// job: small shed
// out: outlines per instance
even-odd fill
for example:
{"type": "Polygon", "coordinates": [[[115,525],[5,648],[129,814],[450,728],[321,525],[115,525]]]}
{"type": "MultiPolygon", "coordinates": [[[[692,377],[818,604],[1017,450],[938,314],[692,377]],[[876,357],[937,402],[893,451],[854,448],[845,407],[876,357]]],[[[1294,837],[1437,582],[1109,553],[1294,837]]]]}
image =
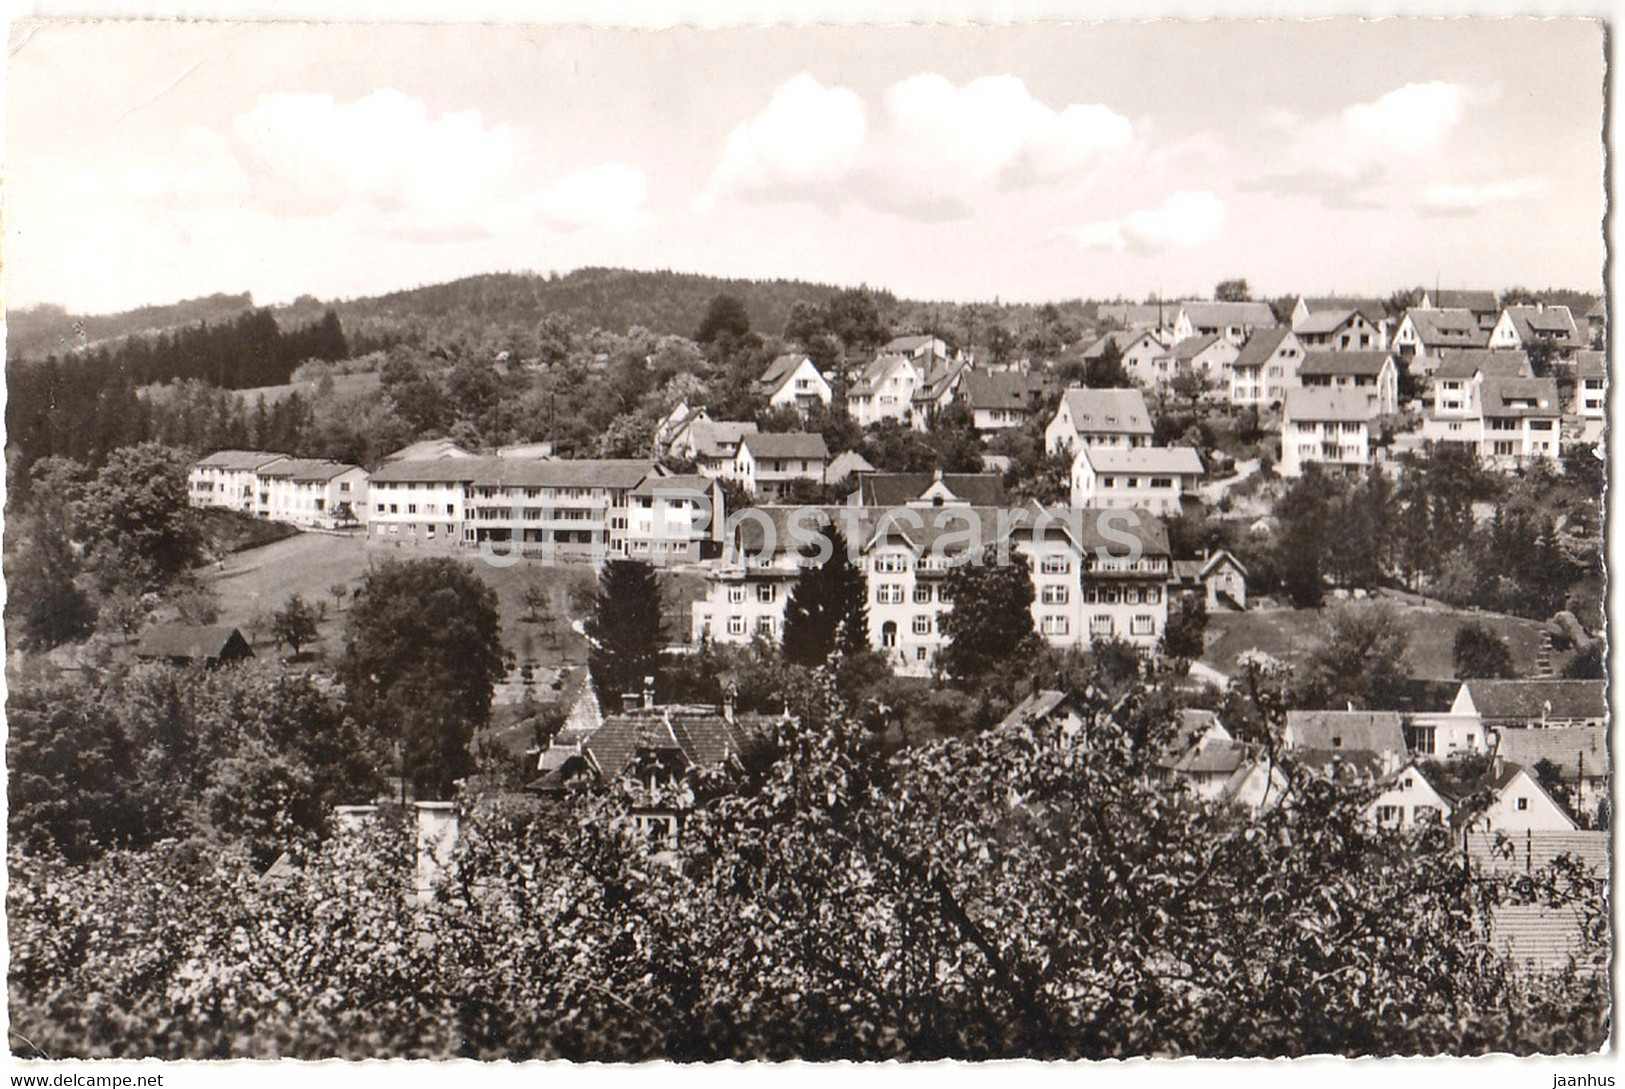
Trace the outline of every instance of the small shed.
{"type": "Polygon", "coordinates": [[[253,650],[238,629],[229,625],[202,625],[169,624],[152,627],[142,634],[135,651],[136,656],[143,660],[163,661],[176,665],[204,665],[210,667],[254,657],[253,650]]]}

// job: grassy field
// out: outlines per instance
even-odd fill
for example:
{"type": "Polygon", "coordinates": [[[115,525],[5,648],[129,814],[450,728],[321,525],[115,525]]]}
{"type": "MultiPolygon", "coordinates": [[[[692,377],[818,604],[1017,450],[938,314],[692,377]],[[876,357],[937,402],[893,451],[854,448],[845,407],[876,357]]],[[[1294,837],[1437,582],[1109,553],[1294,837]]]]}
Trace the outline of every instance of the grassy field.
{"type": "MultiPolygon", "coordinates": [[[[273,386],[248,388],[237,391],[246,406],[253,407],[262,396],[268,408],[295,392],[308,399],[316,393],[317,382],[299,382],[273,386]]],[[[374,393],[381,388],[381,376],[378,371],[336,375],[333,379],[335,397],[374,393]]]]}
{"type": "MultiPolygon", "coordinates": [[[[1533,675],[1540,642],[1540,623],[1498,614],[1467,612],[1434,605],[1423,606],[1390,601],[1409,633],[1408,659],[1414,676],[1420,679],[1448,680],[1454,676],[1453,645],[1458,627],[1473,619],[1487,625],[1507,641],[1520,675],[1533,675]]],[[[1227,675],[1233,673],[1238,655],[1253,648],[1286,660],[1301,654],[1319,636],[1320,616],[1317,611],[1274,608],[1238,613],[1215,613],[1210,617],[1206,649],[1201,661],[1227,675]]],[[[1552,667],[1560,672],[1564,657],[1554,653],[1552,667]]]]}
{"type": "MultiPolygon", "coordinates": [[[[356,590],[370,565],[388,558],[412,558],[437,554],[373,547],[360,537],[303,532],[290,538],[230,555],[219,568],[204,570],[203,579],[218,595],[221,622],[239,626],[258,649],[271,647],[267,618],[296,592],[312,603],[325,603],[328,613],[314,654],[335,659],[342,648],[344,611],[328,590],[337,583],[356,590]]],[[[504,647],[518,657],[547,665],[584,663],[587,649],[581,636],[569,628],[569,620],[582,614],[576,603],[588,599],[596,576],[586,564],[547,566],[526,561],[503,569],[484,564],[478,557],[459,552],[449,555],[467,564],[497,592],[504,647]],[[547,587],[551,602],[541,622],[531,623],[522,596],[533,583],[547,587]]],[[[703,592],[703,582],[695,573],[662,572],[668,640],[687,641],[690,603],[703,592]]]]}

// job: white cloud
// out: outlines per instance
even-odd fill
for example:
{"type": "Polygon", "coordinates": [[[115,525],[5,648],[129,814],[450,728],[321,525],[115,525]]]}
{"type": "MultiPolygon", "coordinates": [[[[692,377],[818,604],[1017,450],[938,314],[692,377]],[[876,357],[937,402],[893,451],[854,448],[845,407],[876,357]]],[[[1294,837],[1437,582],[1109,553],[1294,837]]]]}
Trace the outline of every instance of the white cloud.
{"type": "Polygon", "coordinates": [[[857,94],[846,88],[826,88],[804,72],[780,86],[762,111],[737,126],[728,137],[722,157],[700,202],[706,207],[718,197],[730,195],[758,198],[792,197],[830,200],[855,164],[867,129],[864,107],[857,94]]]}
{"type": "Polygon", "coordinates": [[[561,230],[593,229],[630,230],[647,224],[652,219],[647,206],[647,182],[643,172],[618,164],[606,163],[568,176],[535,194],[530,203],[536,214],[547,223],[561,230]]]}
{"type": "MultiPolygon", "coordinates": [[[[1296,122],[1277,170],[1259,179],[1255,187],[1281,193],[1316,196],[1329,207],[1378,207],[1377,195],[1398,168],[1411,181],[1439,157],[1465,117],[1468,105],[1480,95],[1464,85],[1436,81],[1407,84],[1370,101],[1352,104],[1335,113],[1296,122]]],[[[1285,124],[1288,114],[1274,119],[1285,124]]]]}
{"type": "Polygon", "coordinates": [[[1076,241],[1088,248],[1102,248],[1146,254],[1198,245],[1215,237],[1223,225],[1226,213],[1225,204],[1210,191],[1182,191],[1172,195],[1157,208],[1139,210],[1118,218],[1097,222],[1071,231],[1076,241]]]}
{"type": "Polygon", "coordinates": [[[1539,195],[1549,189],[1549,179],[1538,176],[1524,176],[1497,181],[1474,184],[1435,183],[1427,187],[1418,205],[1423,214],[1433,216],[1473,216],[1491,205],[1520,200],[1539,195]]]}
{"type": "Polygon", "coordinates": [[[1132,123],[1103,105],[1070,104],[1058,111],[1034,99],[1021,79],[1009,75],[979,78],[959,87],[941,75],[925,73],[895,83],[883,96],[877,124],[871,125],[863,101],[848,88],[825,88],[806,73],[780,86],[764,110],[734,129],[700,206],[709,207],[719,196],[737,195],[766,200],[808,199],[834,204],[850,198],[887,211],[922,218],[970,216],[979,200],[1001,189],[1078,179],[1133,141],[1132,123]]]}
{"type": "Polygon", "coordinates": [[[1340,132],[1355,142],[1362,153],[1420,155],[1435,152],[1443,141],[1463,121],[1467,96],[1463,86],[1439,81],[1419,84],[1413,83],[1387,93],[1372,102],[1354,104],[1342,111],[1339,120],[1340,132]]]}

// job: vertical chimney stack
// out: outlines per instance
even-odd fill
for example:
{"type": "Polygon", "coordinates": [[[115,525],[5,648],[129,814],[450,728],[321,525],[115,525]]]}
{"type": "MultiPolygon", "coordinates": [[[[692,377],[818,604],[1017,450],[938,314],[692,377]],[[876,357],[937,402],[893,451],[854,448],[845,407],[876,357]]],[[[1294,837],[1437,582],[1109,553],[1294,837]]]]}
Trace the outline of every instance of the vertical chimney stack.
{"type": "Polygon", "coordinates": [[[655,707],[654,676],[646,676],[644,679],[644,686],[642,696],[644,709],[651,710],[655,707]]]}

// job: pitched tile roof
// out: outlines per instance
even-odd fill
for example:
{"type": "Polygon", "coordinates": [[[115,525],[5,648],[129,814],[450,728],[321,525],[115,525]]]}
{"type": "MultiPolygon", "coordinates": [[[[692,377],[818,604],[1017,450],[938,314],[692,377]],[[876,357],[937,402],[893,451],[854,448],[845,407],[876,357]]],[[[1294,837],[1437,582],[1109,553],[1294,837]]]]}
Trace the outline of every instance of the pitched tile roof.
{"type": "Polygon", "coordinates": [[[236,657],[253,657],[253,651],[236,627],[222,624],[210,625],[165,624],[152,627],[142,633],[135,651],[138,658],[184,659],[199,662],[212,661],[236,657]]]}
{"type": "Polygon", "coordinates": [[[1436,309],[1463,309],[1481,313],[1496,311],[1499,307],[1494,291],[1477,289],[1443,289],[1438,291],[1432,299],[1436,309]]]}
{"type": "Polygon", "coordinates": [[[1139,389],[1094,389],[1072,388],[1065,391],[1063,397],[1077,432],[1104,433],[1151,434],[1152,428],[1143,394],[1139,389]]]}
{"type": "MultiPolygon", "coordinates": [[[[1171,354],[1174,359],[1182,363],[1189,363],[1217,343],[1221,343],[1219,333],[1211,333],[1187,338],[1178,342],[1173,346],[1171,354]]],[[[1228,340],[1223,342],[1228,346],[1228,340]]]]}
{"type": "Polygon", "coordinates": [[[1490,331],[1483,328],[1469,309],[1430,309],[1412,308],[1406,313],[1421,343],[1429,347],[1487,347],[1490,331]]]}
{"type": "Polygon", "coordinates": [[[1607,715],[1606,681],[1557,679],[1489,680],[1463,681],[1479,716],[1491,720],[1521,719],[1539,722],[1543,717],[1561,720],[1601,718],[1607,715]]]}
{"type": "Polygon", "coordinates": [[[1197,328],[1219,328],[1231,326],[1250,326],[1254,327],[1271,326],[1278,324],[1273,311],[1267,303],[1252,302],[1194,301],[1183,304],[1183,309],[1190,323],[1197,328]]]}
{"type": "Polygon", "coordinates": [[[1149,329],[1132,329],[1110,332],[1101,337],[1082,353],[1084,359],[1097,359],[1104,355],[1108,344],[1115,344],[1120,353],[1125,354],[1141,341],[1149,340],[1160,348],[1162,344],[1149,329]]]}
{"type": "Polygon", "coordinates": [[[1481,372],[1487,376],[1512,377],[1534,377],[1526,352],[1502,350],[1449,348],[1439,350],[1440,362],[1433,372],[1433,379],[1468,379],[1481,372]]]}
{"type": "Polygon", "coordinates": [[[1507,307],[1504,312],[1516,326],[1521,339],[1529,339],[1537,334],[1542,334],[1560,342],[1571,342],[1578,338],[1577,328],[1569,308],[1565,306],[1543,306],[1524,305],[1507,307]]]}
{"type": "Polygon", "coordinates": [[[1605,728],[1590,726],[1544,728],[1501,728],[1498,732],[1500,743],[1499,751],[1506,759],[1532,769],[1542,760],[1548,760],[1560,769],[1564,779],[1579,780],[1583,769],[1585,778],[1607,778],[1612,770],[1605,728]]]}
{"type": "Polygon", "coordinates": [[[1555,379],[1542,379],[1487,377],[1481,383],[1482,414],[1487,417],[1544,417],[1560,415],[1561,410],[1555,379]]]}
{"type": "Polygon", "coordinates": [[[523,459],[489,458],[480,460],[469,480],[473,485],[494,487],[591,488],[631,489],[640,483],[653,469],[650,461],[639,459],[523,459]]]}
{"type": "Polygon", "coordinates": [[[1293,330],[1284,326],[1275,326],[1255,330],[1249,335],[1232,366],[1238,370],[1262,367],[1289,336],[1295,338],[1293,330]]]}
{"type": "Polygon", "coordinates": [[[1355,750],[1367,752],[1395,754],[1404,760],[1407,754],[1399,712],[1331,710],[1296,710],[1287,712],[1284,737],[1288,747],[1331,752],[1355,750]]]}
{"type": "Polygon", "coordinates": [[[939,480],[957,498],[979,506],[1000,506],[1008,502],[1002,476],[996,473],[942,474],[931,472],[912,473],[867,473],[859,479],[857,505],[881,507],[901,506],[917,500],[939,480]]]}
{"type": "Polygon", "coordinates": [[[476,456],[448,438],[421,440],[408,445],[386,456],[383,460],[390,462],[404,460],[419,460],[450,457],[465,458],[476,456]]]}
{"type": "Polygon", "coordinates": [[[1541,904],[1498,904],[1492,910],[1491,947],[1509,961],[1515,970],[1534,975],[1556,974],[1564,971],[1571,963],[1586,968],[1587,950],[1594,948],[1586,941],[1584,917],[1576,906],[1553,907],[1541,904]]]}
{"type": "Polygon", "coordinates": [[[708,459],[731,458],[736,451],[739,443],[745,435],[757,433],[757,423],[749,421],[728,421],[696,420],[689,426],[689,437],[697,458],[708,459]]]}
{"type": "Polygon", "coordinates": [[[700,474],[673,474],[662,476],[650,473],[629,493],[633,496],[672,496],[687,497],[695,493],[708,496],[717,484],[716,479],[700,474]]]}
{"type": "Polygon", "coordinates": [[[870,473],[875,471],[875,467],[858,451],[843,451],[831,460],[826,471],[826,479],[833,484],[847,478],[856,473],[870,473]]]}
{"type": "Polygon", "coordinates": [[[1311,351],[1307,352],[1299,367],[1299,374],[1306,377],[1327,376],[1342,376],[1377,377],[1385,365],[1392,357],[1391,353],[1384,351],[1361,350],[1339,351],[1311,351]]]}
{"type": "Polygon", "coordinates": [[[1293,330],[1301,334],[1328,334],[1350,323],[1354,317],[1356,312],[1352,309],[1314,311],[1293,325],[1293,330]]]}
{"type": "Polygon", "coordinates": [[[978,371],[971,371],[965,375],[961,389],[962,396],[973,410],[1031,410],[1039,384],[1027,375],[1016,372],[987,373],[978,371]]]}
{"type": "Polygon", "coordinates": [[[268,452],[239,450],[219,450],[195,462],[197,466],[243,471],[253,471],[277,461],[290,460],[288,455],[268,452]]]}
{"type": "Polygon", "coordinates": [[[357,471],[358,467],[322,459],[283,459],[257,469],[258,475],[270,478],[289,478],[298,483],[325,482],[352,471],[357,471]]]}
{"type": "Polygon", "coordinates": [[[1344,421],[1350,422],[1371,421],[1379,415],[1377,402],[1368,392],[1360,390],[1317,388],[1294,388],[1286,391],[1283,409],[1283,420],[1344,421]]]}
{"type": "Polygon", "coordinates": [[[810,361],[808,355],[797,353],[788,353],[776,357],[757,381],[758,389],[770,392],[777,392],[804,361],[810,361]]]}
{"type": "Polygon", "coordinates": [[[1325,311],[1357,311],[1369,321],[1376,325],[1387,317],[1386,303],[1381,299],[1365,297],[1333,297],[1303,297],[1302,301],[1311,315],[1325,311]]]}
{"type": "Polygon", "coordinates": [[[676,754],[686,766],[715,767],[738,755],[742,747],[741,735],[719,712],[711,708],[679,706],[638,710],[605,716],[603,725],[582,743],[582,749],[592,760],[603,779],[617,778],[632,764],[640,750],[676,754]]]}
{"type": "Polygon", "coordinates": [[[1084,458],[1097,473],[1112,472],[1139,472],[1199,475],[1205,471],[1198,453],[1194,448],[1186,446],[1170,447],[1148,447],[1128,449],[1085,447],[1078,456],[1084,458]]]}
{"type": "Polygon", "coordinates": [[[406,483],[430,483],[449,484],[466,483],[472,480],[477,467],[491,459],[480,457],[464,457],[448,456],[441,457],[408,459],[386,462],[371,474],[370,483],[375,484],[406,483]]]}
{"type": "Polygon", "coordinates": [[[753,457],[762,458],[824,460],[828,458],[828,449],[822,434],[817,432],[785,432],[779,433],[760,432],[749,434],[743,437],[740,444],[741,449],[749,449],[753,457]]]}
{"type": "Polygon", "coordinates": [[[1588,349],[1575,352],[1575,361],[1576,377],[1580,379],[1601,379],[1606,378],[1606,370],[1604,352],[1588,349]]]}
{"type": "Polygon", "coordinates": [[[905,355],[895,354],[882,354],[866,365],[859,379],[851,388],[848,395],[853,396],[870,395],[897,370],[903,367],[915,368],[914,361],[905,355]]]}

